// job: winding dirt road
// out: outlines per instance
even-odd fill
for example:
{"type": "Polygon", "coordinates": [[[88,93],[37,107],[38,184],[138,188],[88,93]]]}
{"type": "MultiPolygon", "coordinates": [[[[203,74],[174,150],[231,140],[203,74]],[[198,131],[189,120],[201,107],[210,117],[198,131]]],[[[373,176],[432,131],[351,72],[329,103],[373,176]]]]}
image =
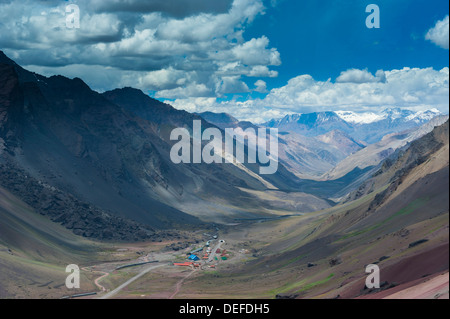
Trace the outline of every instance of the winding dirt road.
{"type": "Polygon", "coordinates": [[[95,284],[101,291],[106,292],[106,288],[99,283],[99,281],[109,275],[109,273],[101,271],[89,269],[87,267],[83,267],[82,270],[86,271],[91,272],[101,273],[103,275],[97,278],[96,278],[94,282],[95,284]]]}
{"type": "Polygon", "coordinates": [[[188,275],[183,278],[178,282],[177,282],[175,291],[174,292],[169,298],[169,299],[173,299],[179,292],[184,281],[194,273],[197,271],[195,270],[194,270],[188,274],[188,275]]]}

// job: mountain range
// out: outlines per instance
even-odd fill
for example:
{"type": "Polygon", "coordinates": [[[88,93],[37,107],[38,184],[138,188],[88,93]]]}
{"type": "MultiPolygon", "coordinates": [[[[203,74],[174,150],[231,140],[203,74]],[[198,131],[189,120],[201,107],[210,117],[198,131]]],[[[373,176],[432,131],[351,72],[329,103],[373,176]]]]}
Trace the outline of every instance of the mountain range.
{"type": "MultiPolygon", "coordinates": [[[[0,52],[0,146],[1,163],[11,168],[7,178],[3,178],[0,183],[7,188],[20,183],[20,176],[28,176],[35,186],[44,185],[50,190],[45,200],[34,197],[35,187],[17,189],[15,193],[29,199],[28,203],[43,214],[49,214],[52,218],[73,227],[66,219],[84,220],[82,216],[71,216],[72,208],[63,209],[64,205],[57,205],[59,196],[71,196],[84,205],[92,206],[92,214],[97,215],[105,214],[122,218],[158,229],[198,225],[203,222],[199,219],[219,221],[228,218],[266,214],[271,207],[241,189],[263,190],[267,187],[292,190],[301,180],[280,164],[277,173],[266,177],[259,176],[257,164],[232,165],[208,164],[188,164],[176,165],[170,159],[170,150],[176,141],[170,141],[170,133],[174,128],[185,127],[192,131],[193,120],[201,120],[203,128],[216,127],[195,114],[175,109],[171,106],[151,98],[139,90],[131,88],[116,89],[101,94],[92,90],[79,78],[69,79],[62,76],[45,77],[25,70],[0,52]]],[[[100,229],[94,229],[85,235],[104,238],[100,229]]]]}
{"type": "MultiPolygon", "coordinates": [[[[431,131],[434,127],[442,124],[448,119],[448,115],[441,114],[437,109],[416,112],[402,109],[386,109],[379,114],[371,113],[359,113],[343,111],[288,115],[278,120],[272,120],[259,126],[277,128],[279,132],[279,159],[281,164],[299,178],[309,180],[335,180],[343,177],[356,169],[364,170],[368,168],[373,169],[396,150],[431,131]]],[[[228,114],[222,113],[205,112],[199,114],[204,119],[222,128],[229,127],[242,129],[243,135],[246,128],[251,128],[256,130],[258,126],[245,121],[240,121],[228,114]]]]}
{"type": "MultiPolygon", "coordinates": [[[[280,120],[272,120],[264,125],[279,128],[279,167],[275,175],[259,176],[257,165],[247,163],[231,165],[211,164],[174,164],[170,159],[170,150],[176,141],[170,140],[170,132],[176,127],[184,127],[192,131],[193,120],[200,120],[203,128],[215,127],[221,130],[231,126],[241,135],[249,128],[256,130],[260,126],[236,119],[230,115],[211,113],[191,114],[151,98],[139,90],[130,87],[100,93],[93,91],[79,78],[69,79],[62,76],[45,77],[25,70],[0,52],[0,149],[1,163],[9,170],[0,183],[26,199],[28,204],[78,233],[99,238],[109,237],[96,228],[86,231],[88,222],[83,222],[82,210],[63,203],[74,202],[91,208],[91,217],[106,216],[125,219],[142,226],[141,237],[160,229],[198,225],[205,221],[223,221],[245,216],[250,217],[268,214],[271,209],[286,208],[278,201],[265,201],[248,191],[275,190],[310,194],[301,207],[306,212],[330,205],[329,198],[336,198],[343,182],[352,186],[344,189],[349,192],[360,185],[366,173],[393,152],[384,149],[395,149],[420,136],[416,134],[403,139],[396,135],[389,140],[405,141],[389,147],[366,146],[375,138],[370,131],[380,136],[419,126],[431,118],[435,111],[417,113],[395,109],[385,110],[377,120],[355,120],[356,115],[351,113],[325,112],[287,116],[280,120]],[[381,149],[382,156],[363,155],[365,162],[352,160],[344,161],[368,152],[372,148],[381,149]],[[29,178],[29,188],[19,187],[24,175],[29,178]],[[47,190],[44,198],[36,193],[43,186],[47,190]]],[[[432,124],[423,134],[431,130],[432,124]]]]}
{"type": "Polygon", "coordinates": [[[305,136],[316,136],[321,135],[333,130],[339,130],[348,134],[355,140],[370,144],[380,141],[386,135],[399,132],[419,126],[442,114],[437,109],[431,108],[430,110],[414,112],[409,110],[397,108],[387,108],[378,114],[372,113],[357,113],[349,111],[323,112],[319,112],[303,114],[295,114],[287,115],[280,119],[273,119],[261,125],[276,128],[282,131],[295,132],[305,136]]]}
{"type": "MultiPolygon", "coordinates": [[[[18,296],[61,297],[65,277],[65,266],[70,263],[95,266],[83,268],[83,286],[97,292],[99,278],[93,277],[97,270],[110,276],[102,285],[114,289],[134,271],[120,272],[115,267],[126,262],[148,260],[149,256],[162,256],[156,296],[164,290],[189,296],[287,298],[362,298],[399,293],[448,272],[448,117],[433,109],[421,112],[388,108],[379,114],[342,111],[291,115],[262,124],[241,121],[226,113],[189,113],[152,98],[140,90],[127,87],[99,93],[91,89],[82,79],[59,76],[46,77],[26,70],[0,52],[0,298],[18,296]],[[261,128],[278,128],[278,171],[271,175],[259,175],[258,163],[210,164],[174,164],[170,158],[171,147],[177,142],[170,138],[173,128],[185,128],[192,135],[194,121],[200,121],[203,129],[214,128],[223,133],[226,128],[234,128],[237,135],[247,136],[261,128]],[[167,265],[167,261],[180,260],[208,238],[215,238],[219,233],[235,262],[227,263],[221,258],[215,271],[197,271],[189,280],[189,289],[180,289],[187,272],[167,265]],[[369,264],[380,265],[384,282],[379,290],[364,289],[364,268],[369,264]]],[[[143,276],[139,273],[139,284],[129,286],[123,294],[146,295],[154,276],[143,276]]],[[[246,153],[254,147],[250,139],[244,139],[246,153]]]]}

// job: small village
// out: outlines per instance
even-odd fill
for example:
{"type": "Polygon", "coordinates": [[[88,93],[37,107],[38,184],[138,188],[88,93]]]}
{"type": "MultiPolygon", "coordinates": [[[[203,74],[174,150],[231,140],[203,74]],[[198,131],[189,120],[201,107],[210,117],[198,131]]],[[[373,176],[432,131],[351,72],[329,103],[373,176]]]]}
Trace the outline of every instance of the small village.
{"type": "Polygon", "coordinates": [[[225,248],[221,248],[226,244],[225,240],[218,240],[216,234],[212,240],[207,241],[202,247],[189,251],[186,255],[186,261],[182,262],[174,262],[172,265],[182,267],[189,267],[193,269],[197,269],[201,270],[212,269],[216,268],[217,264],[222,261],[226,261],[230,258],[230,254],[225,248]]]}

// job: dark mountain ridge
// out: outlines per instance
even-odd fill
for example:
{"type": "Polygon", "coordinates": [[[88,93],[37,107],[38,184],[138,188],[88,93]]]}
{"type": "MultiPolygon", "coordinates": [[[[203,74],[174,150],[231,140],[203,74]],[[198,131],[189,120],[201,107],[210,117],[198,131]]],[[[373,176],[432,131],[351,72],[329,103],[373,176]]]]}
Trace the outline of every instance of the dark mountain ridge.
{"type": "MultiPolygon", "coordinates": [[[[215,127],[197,115],[175,109],[169,105],[153,99],[139,90],[131,88],[116,89],[101,94],[92,90],[79,78],[71,79],[61,76],[45,77],[25,70],[1,53],[0,58],[0,161],[4,167],[13,167],[16,174],[8,174],[0,183],[6,187],[17,184],[20,175],[26,175],[36,182],[31,185],[46,184],[80,202],[93,207],[100,212],[142,224],[151,230],[155,229],[184,228],[202,224],[198,216],[221,219],[223,215],[236,216],[253,212],[260,214],[262,202],[239,189],[243,187],[263,191],[266,187],[257,175],[258,165],[249,165],[244,169],[234,165],[204,164],[188,164],[176,165],[170,159],[170,148],[177,141],[170,141],[170,133],[173,128],[184,127],[191,131],[193,120],[202,120],[202,128],[215,127]]],[[[299,180],[281,166],[278,172],[270,177],[271,182],[282,188],[288,188],[299,180]]],[[[22,196],[33,198],[31,202],[36,210],[45,213],[40,206],[40,199],[36,196],[36,189],[30,189],[30,193],[22,196]]],[[[86,236],[103,237],[96,233],[84,232],[86,236]]],[[[64,213],[70,213],[74,208],[67,204],[64,213]]]]}
{"type": "MultiPolygon", "coordinates": [[[[200,223],[196,218],[183,213],[148,196],[140,196],[139,177],[152,181],[158,180],[158,173],[153,172],[144,176],[128,164],[132,161],[142,166],[140,160],[150,153],[158,171],[164,170],[164,163],[158,159],[158,153],[146,134],[132,118],[119,107],[109,101],[100,94],[91,90],[81,79],[76,78],[71,80],[61,76],[44,77],[27,71],[10,61],[0,64],[3,73],[0,88],[2,121],[0,127],[6,151],[2,161],[19,167],[36,179],[54,186],[85,201],[120,216],[159,228],[171,227],[174,221],[184,224],[200,223]],[[128,136],[133,136],[134,145],[129,142],[128,136]]],[[[1,61],[6,61],[3,55],[1,61]]]]}

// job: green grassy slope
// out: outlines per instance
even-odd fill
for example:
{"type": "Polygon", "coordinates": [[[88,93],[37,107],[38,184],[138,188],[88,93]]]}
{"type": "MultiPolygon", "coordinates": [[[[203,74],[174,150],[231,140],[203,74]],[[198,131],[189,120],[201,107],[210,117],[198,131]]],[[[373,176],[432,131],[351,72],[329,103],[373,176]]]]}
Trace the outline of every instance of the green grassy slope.
{"type": "MultiPolygon", "coordinates": [[[[68,264],[76,264],[81,267],[91,263],[99,258],[98,252],[103,245],[88,241],[74,234],[65,228],[36,213],[27,205],[4,189],[0,187],[0,298],[24,298],[29,297],[33,298],[60,297],[64,294],[70,293],[64,286],[66,276],[65,269],[68,264]]],[[[95,289],[82,273],[82,288],[88,290],[95,289]]]]}

